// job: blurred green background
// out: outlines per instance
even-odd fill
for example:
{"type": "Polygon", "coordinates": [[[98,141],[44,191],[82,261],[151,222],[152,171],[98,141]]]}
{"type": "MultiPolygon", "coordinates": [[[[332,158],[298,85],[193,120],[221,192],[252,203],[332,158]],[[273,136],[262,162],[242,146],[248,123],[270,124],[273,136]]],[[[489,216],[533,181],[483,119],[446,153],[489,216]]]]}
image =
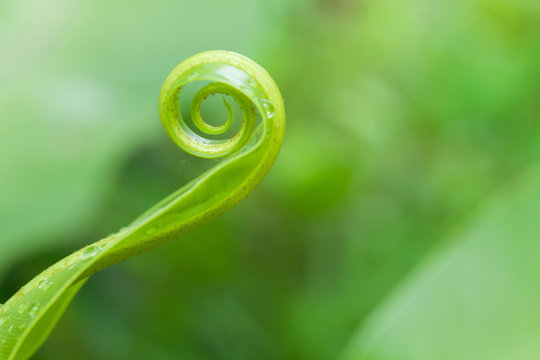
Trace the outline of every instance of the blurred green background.
{"type": "Polygon", "coordinates": [[[540,359],[540,49],[540,3],[536,0],[321,0],[277,1],[219,0],[205,1],[7,0],[0,5],[0,303],[47,266],[75,250],[114,232],[207,167],[209,162],[186,155],[165,136],[156,111],[161,83],[178,62],[202,50],[225,49],[242,53],[264,66],[277,81],[285,100],[288,120],[283,149],[270,174],[250,197],[220,219],[183,238],[98,273],[83,288],[35,359],[339,359],[343,360],[540,359]]]}

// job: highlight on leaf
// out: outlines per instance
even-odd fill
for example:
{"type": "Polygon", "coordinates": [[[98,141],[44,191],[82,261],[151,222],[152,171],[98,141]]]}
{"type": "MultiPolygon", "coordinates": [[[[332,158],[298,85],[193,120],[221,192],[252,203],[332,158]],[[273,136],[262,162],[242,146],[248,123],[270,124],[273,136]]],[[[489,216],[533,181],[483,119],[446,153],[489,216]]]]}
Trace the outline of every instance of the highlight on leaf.
{"type": "Polygon", "coordinates": [[[116,234],[111,235],[68,256],[42,272],[24,286],[4,304],[0,306],[0,359],[16,360],[29,358],[43,343],[76,293],[92,274],[115,263],[156,247],[200,227],[221,215],[248,195],[260,182],[269,170],[278,154],[282,142],[285,125],[285,113],[282,97],[276,84],[267,72],[253,61],[241,55],[226,51],[208,51],[191,57],[179,64],[164,81],[159,100],[159,113],[166,132],[177,145],[191,154],[206,158],[224,158],[219,163],[158,203],[116,234]],[[208,97],[215,94],[222,95],[227,118],[224,124],[216,126],[207,123],[201,114],[201,106],[208,97]],[[186,84],[199,81],[208,82],[195,95],[191,104],[191,125],[183,119],[179,105],[179,99],[186,84]],[[224,96],[232,97],[242,113],[242,123],[236,133],[227,139],[215,138],[215,135],[225,135],[236,121],[233,109],[224,96]]]}

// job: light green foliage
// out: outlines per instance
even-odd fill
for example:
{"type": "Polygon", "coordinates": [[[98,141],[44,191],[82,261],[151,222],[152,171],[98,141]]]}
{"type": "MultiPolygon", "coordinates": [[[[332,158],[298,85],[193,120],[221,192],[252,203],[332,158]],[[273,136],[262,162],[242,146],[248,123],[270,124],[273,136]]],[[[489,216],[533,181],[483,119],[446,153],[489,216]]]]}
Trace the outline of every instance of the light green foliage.
{"type": "Polygon", "coordinates": [[[0,359],[25,359],[34,353],[44,340],[76,292],[92,274],[112,264],[155,247],[189,232],[221,215],[249,194],[259,183],[272,166],[281,146],[285,124],[285,115],[283,101],[276,85],[267,72],[254,62],[236,53],[221,51],[210,51],[193,56],[177,66],[164,83],[159,100],[160,116],[167,133],[176,143],[187,151],[202,157],[228,157],[156,205],[119,232],[88,246],[60,261],[39,275],[22,288],[0,308],[0,359]],[[192,115],[196,115],[194,123],[201,132],[214,135],[224,133],[233,122],[234,113],[227,102],[228,118],[223,127],[213,127],[205,122],[200,115],[202,101],[211,95],[218,94],[230,95],[239,104],[243,115],[242,124],[237,134],[228,139],[207,139],[190,129],[181,116],[178,100],[184,86],[195,81],[212,82],[198,91],[192,104],[192,115]],[[261,122],[256,126],[256,114],[260,114],[261,122]]]}
{"type": "Polygon", "coordinates": [[[514,359],[535,359],[540,357],[538,342],[540,335],[540,313],[532,311],[540,301],[540,263],[537,259],[540,251],[538,216],[540,212],[540,188],[537,183],[540,176],[540,166],[537,164],[506,186],[497,197],[485,203],[461,228],[457,230],[403,282],[402,286],[367,319],[362,330],[355,336],[341,359],[346,360],[400,360],[433,359],[449,360],[458,359],[468,360],[485,359],[495,360],[514,359]]]}

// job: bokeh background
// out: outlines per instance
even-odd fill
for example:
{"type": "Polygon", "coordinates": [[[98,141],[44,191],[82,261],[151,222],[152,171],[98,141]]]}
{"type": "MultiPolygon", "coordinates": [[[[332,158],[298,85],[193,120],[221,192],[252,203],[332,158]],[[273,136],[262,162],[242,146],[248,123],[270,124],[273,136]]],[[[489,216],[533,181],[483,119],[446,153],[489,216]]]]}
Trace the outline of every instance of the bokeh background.
{"type": "Polygon", "coordinates": [[[225,49],[242,53],[265,67],[277,81],[285,100],[288,122],[283,148],[272,171],[252,195],[220,219],[183,238],[98,273],[83,288],[35,359],[298,359],[315,360],[540,359],[540,39],[540,3],[536,0],[287,0],[119,1],[97,0],[7,0],[0,3],[0,303],[47,266],[75,250],[118,230],[147,208],[198,174],[209,163],[186,155],[165,136],[156,111],[161,83],[178,62],[202,50],[225,49]]]}

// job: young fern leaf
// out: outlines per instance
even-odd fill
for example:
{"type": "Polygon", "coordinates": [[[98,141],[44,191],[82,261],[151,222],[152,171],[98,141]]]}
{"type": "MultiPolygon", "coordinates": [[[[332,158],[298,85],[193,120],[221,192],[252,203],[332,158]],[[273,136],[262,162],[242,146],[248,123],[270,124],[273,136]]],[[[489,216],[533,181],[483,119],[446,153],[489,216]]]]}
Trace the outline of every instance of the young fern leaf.
{"type": "Polygon", "coordinates": [[[75,252],[44,271],[23,287],[0,308],[0,359],[16,360],[29,358],[45,340],[77,291],[92,274],[113,264],[153,248],[189,232],[221,215],[244,198],[257,186],[273,164],[281,146],[285,124],[285,116],[283,100],[276,84],[266,71],[250,59],[235,53],[223,51],[209,51],[194,56],[179,64],[166,79],[161,91],[159,101],[159,111],[163,126],[171,139],[186,152],[205,158],[216,158],[228,156],[215,166],[166,198],[144,213],[131,224],[117,233],[75,252]],[[221,94],[230,96],[237,102],[243,114],[242,125],[236,134],[229,139],[207,139],[199,135],[185,123],[180,113],[178,100],[183,86],[194,81],[210,82],[196,93],[191,105],[192,124],[201,132],[211,135],[224,133],[232,125],[234,114],[229,104],[224,100],[229,117],[223,126],[211,126],[202,119],[200,112],[202,101],[211,94],[221,94]],[[256,125],[257,112],[262,120],[256,125]]]}

